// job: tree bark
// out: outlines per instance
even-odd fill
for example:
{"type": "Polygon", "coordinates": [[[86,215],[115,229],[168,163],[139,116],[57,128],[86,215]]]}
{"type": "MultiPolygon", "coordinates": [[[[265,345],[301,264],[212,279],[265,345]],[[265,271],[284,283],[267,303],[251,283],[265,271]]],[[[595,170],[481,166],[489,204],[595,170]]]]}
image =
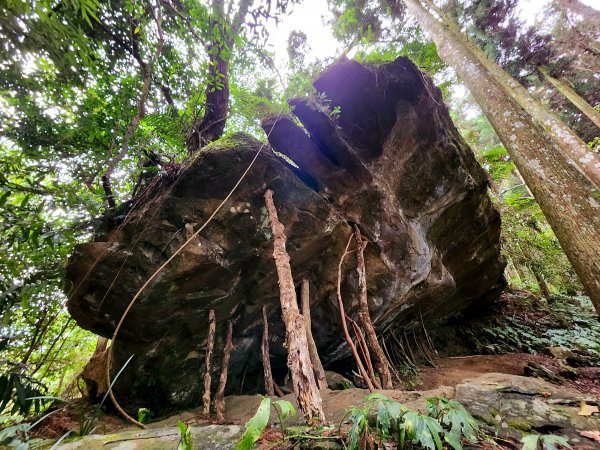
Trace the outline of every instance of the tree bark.
{"type": "Polygon", "coordinates": [[[286,328],[286,341],[288,352],[288,366],[291,373],[294,391],[299,409],[307,421],[321,423],[325,421],[321,397],[315,380],[308,350],[306,327],[302,316],[299,311],[288,253],[285,248],[286,238],[283,224],[279,221],[273,199],[273,191],[267,190],[264,195],[273,236],[273,255],[279,280],[280,297],[282,312],[282,318],[286,328]]]}
{"type": "Polygon", "coordinates": [[[225,418],[225,412],[224,393],[227,381],[228,366],[233,346],[232,341],[232,324],[231,320],[227,320],[227,332],[226,343],[224,349],[222,368],[218,389],[215,398],[215,409],[217,422],[223,422],[225,418]]]}
{"type": "Polygon", "coordinates": [[[310,305],[310,294],[309,279],[303,279],[301,285],[301,295],[302,311],[306,327],[308,347],[310,357],[313,367],[317,384],[320,390],[328,387],[323,367],[319,356],[317,347],[312,333],[312,329],[310,305]]]}
{"type": "Polygon", "coordinates": [[[211,383],[211,366],[214,343],[216,324],[214,309],[209,310],[209,326],[207,340],[207,345],[205,359],[204,388],[202,400],[203,399],[202,414],[206,416],[210,415],[210,405],[211,383]]]}
{"type": "Polygon", "coordinates": [[[459,76],[465,83],[488,118],[535,197],[596,308],[600,313],[600,200],[597,189],[566,160],[561,148],[547,131],[538,126],[532,118],[514,99],[514,94],[494,75],[499,71],[487,69],[494,64],[489,60],[485,63],[474,54],[465,37],[452,31],[446,24],[442,24],[431,15],[418,0],[403,0],[424,30],[428,31],[436,44],[441,57],[456,70],[459,76]]]}
{"type": "Polygon", "coordinates": [[[263,305],[262,309],[263,321],[262,349],[262,353],[265,387],[266,395],[271,396],[275,396],[270,360],[269,339],[268,322],[266,310],[266,305],[263,305]]]}
{"type": "Polygon", "coordinates": [[[357,248],[356,252],[357,258],[357,269],[359,285],[359,312],[358,316],[364,332],[370,352],[373,354],[377,371],[381,378],[381,384],[384,389],[393,389],[392,377],[389,369],[390,363],[384,353],[378,341],[376,334],[370,315],[368,305],[368,298],[366,276],[366,266],[364,256],[364,251],[368,241],[363,241],[360,230],[356,224],[354,226],[354,236],[357,243],[357,248]]]}
{"type": "Polygon", "coordinates": [[[212,5],[212,18],[210,22],[210,27],[216,35],[206,49],[209,56],[209,70],[205,92],[205,107],[204,114],[200,122],[193,125],[191,133],[187,140],[188,153],[192,154],[207,144],[220,138],[224,132],[229,111],[229,66],[235,43],[234,36],[239,30],[251,4],[251,0],[241,0],[236,13],[231,22],[225,13],[222,0],[213,0],[212,5]]]}
{"type": "MultiPolygon", "coordinates": [[[[558,150],[576,166],[578,170],[592,181],[596,188],[600,188],[600,157],[589,149],[576,133],[538,100],[531,95],[528,90],[497,64],[488,58],[480,48],[468,40],[451,18],[429,0],[422,1],[439,15],[443,22],[438,22],[435,18],[431,18],[443,32],[454,36],[454,41],[459,42],[470,53],[469,58],[477,60],[494,79],[496,84],[500,85],[505,95],[516,101],[518,105],[525,110],[530,120],[535,124],[553,141],[554,147],[558,150]]],[[[422,6],[419,0],[409,0],[406,5],[412,10],[408,3],[415,3],[431,16],[422,6]]],[[[466,71],[467,67],[462,67],[462,72],[466,71]]],[[[454,68],[459,73],[458,66],[454,68]]],[[[466,85],[470,84],[463,79],[466,85]]]]}
{"type": "Polygon", "coordinates": [[[545,67],[541,66],[537,68],[543,76],[545,80],[549,82],[554,87],[566,98],[584,114],[600,129],[600,114],[584,99],[567,84],[559,79],[552,77],[549,72],[545,67]]]}
{"type": "Polygon", "coordinates": [[[551,293],[549,288],[542,274],[534,264],[531,267],[532,274],[533,273],[541,293],[545,299],[549,302],[551,301],[551,293]]]}
{"type": "Polygon", "coordinates": [[[595,19],[600,20],[600,12],[594,8],[585,4],[578,0],[557,0],[560,5],[576,14],[578,14],[587,19],[595,19]]]}
{"type": "Polygon", "coordinates": [[[209,143],[218,139],[223,135],[229,110],[229,61],[219,56],[225,47],[223,44],[216,43],[209,47],[209,70],[207,86],[205,92],[206,99],[205,104],[205,111],[201,121],[193,126],[192,132],[187,141],[188,152],[192,154],[209,143]]]}

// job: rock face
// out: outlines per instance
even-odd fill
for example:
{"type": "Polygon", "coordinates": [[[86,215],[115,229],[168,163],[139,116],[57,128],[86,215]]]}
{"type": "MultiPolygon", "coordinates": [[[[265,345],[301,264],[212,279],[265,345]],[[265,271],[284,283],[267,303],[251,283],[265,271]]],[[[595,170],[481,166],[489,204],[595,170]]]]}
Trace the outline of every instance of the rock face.
{"type": "Polygon", "coordinates": [[[569,388],[555,385],[541,379],[494,373],[489,373],[457,385],[454,399],[462,403],[472,415],[494,429],[499,430],[501,435],[506,435],[518,439],[523,435],[532,434],[559,434],[565,436],[571,445],[583,448],[600,448],[600,443],[594,442],[591,437],[586,438],[584,433],[596,431],[600,425],[598,414],[579,415],[581,402],[596,405],[599,400],[569,388]]]}
{"type": "MultiPolygon", "coordinates": [[[[285,375],[284,331],[280,316],[276,270],[271,256],[272,244],[263,197],[266,188],[272,189],[281,222],[285,225],[294,278],[310,280],[313,332],[325,368],[347,373],[354,365],[346,364],[349,353],[342,336],[336,293],[338,262],[352,231],[351,224],[357,224],[369,242],[365,252],[370,309],[377,330],[384,338],[403,328],[422,327],[422,317],[430,327],[450,314],[493,298],[504,286],[499,242],[500,220],[486,192],[487,177],[453,125],[438,89],[407,58],[375,68],[345,60],[327,69],[315,83],[321,101],[296,99],[290,101],[304,129],[287,116],[268,117],[263,123],[273,149],[290,157],[294,166],[251,137],[239,135],[213,143],[182,169],[176,180],[138,201],[118,224],[108,221],[92,243],[81,245],[68,264],[69,311],[81,326],[108,338],[137,290],[208,218],[233,187],[258,151],[258,158],[228,203],[142,294],[125,321],[115,345],[114,372],[134,353],[135,357],[116,383],[115,392],[131,412],[142,406],[159,411],[195,406],[200,398],[208,309],[215,308],[217,320],[216,364],[222,348],[226,318],[234,322],[234,344],[227,392],[263,392],[260,347],[262,304],[270,305],[271,356],[276,382],[285,375]]],[[[357,308],[358,281],[355,256],[348,256],[343,267],[342,296],[351,317],[357,308]]]]}
{"type": "MultiPolygon", "coordinates": [[[[128,431],[107,435],[90,435],[71,443],[63,444],[57,448],[63,450],[102,450],[106,449],[149,450],[172,449],[178,448],[181,437],[180,429],[176,427],[166,427],[158,429],[128,431]]],[[[234,425],[210,425],[208,426],[191,426],[190,430],[192,442],[194,449],[229,450],[233,448],[240,439],[244,430],[242,426],[234,425]]]]}

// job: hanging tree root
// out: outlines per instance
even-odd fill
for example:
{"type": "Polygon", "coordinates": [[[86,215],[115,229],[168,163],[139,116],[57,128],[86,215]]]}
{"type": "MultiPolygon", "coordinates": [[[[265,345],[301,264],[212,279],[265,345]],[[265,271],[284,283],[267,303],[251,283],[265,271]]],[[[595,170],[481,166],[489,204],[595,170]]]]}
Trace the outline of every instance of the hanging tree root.
{"type": "Polygon", "coordinates": [[[375,390],[372,382],[359,357],[356,347],[353,342],[349,333],[347,325],[345,311],[341,294],[341,288],[342,266],[346,255],[350,253],[348,249],[352,240],[352,234],[347,243],[339,262],[338,269],[337,291],[338,303],[345,339],[352,352],[358,367],[361,376],[364,380],[370,392],[375,390]]]}
{"type": "Polygon", "coordinates": [[[364,335],[360,329],[357,323],[353,320],[346,314],[346,318],[351,324],[356,337],[356,342],[365,362],[367,372],[368,372],[371,381],[375,389],[381,389],[381,385],[379,383],[375,374],[368,346],[365,339],[364,335]]]}
{"type": "Polygon", "coordinates": [[[305,321],[308,345],[308,348],[315,375],[316,381],[320,390],[328,387],[324,371],[312,333],[311,318],[309,280],[307,279],[303,279],[301,285],[301,295],[302,311],[305,321]]]}
{"type": "MultiPolygon", "coordinates": [[[[258,158],[265,146],[263,142],[251,161],[235,184],[224,199],[218,205],[213,212],[199,229],[190,237],[161,265],[152,274],[138,290],[129,303],[118,322],[113,333],[111,340],[111,344],[108,348],[107,353],[107,360],[105,372],[106,381],[109,388],[109,396],[114,406],[124,418],[143,429],[145,426],[140,422],[131,417],[120,405],[115,396],[111,388],[111,378],[110,371],[112,364],[112,357],[117,336],[126,318],[138,299],[144,291],[158,276],[186,247],[191,242],[203,231],[231,197],[242,182],[258,158]]],[[[267,139],[270,135],[272,130],[267,133],[267,139]]],[[[86,277],[93,270],[90,268],[86,277]]],[[[172,184],[170,190],[176,185],[172,184]]],[[[282,116],[280,111],[278,117],[282,116]]]]}
{"type": "Polygon", "coordinates": [[[357,245],[357,268],[359,284],[359,319],[364,331],[368,345],[374,356],[376,368],[381,378],[381,383],[384,389],[392,389],[393,387],[391,374],[389,368],[391,364],[385,355],[381,346],[378,341],[370,315],[368,305],[368,301],[366,277],[366,266],[364,256],[364,251],[368,242],[362,239],[361,233],[357,225],[354,223],[354,235],[357,245]]]}
{"type": "Polygon", "coordinates": [[[232,339],[232,324],[231,320],[227,320],[227,335],[224,350],[222,369],[218,389],[215,398],[215,409],[217,422],[223,422],[225,417],[224,416],[225,408],[224,399],[224,395],[227,379],[228,367],[232,349],[233,348],[232,339]]]}
{"type": "Polygon", "coordinates": [[[285,395],[285,394],[279,387],[275,382],[273,385],[274,386],[274,390],[278,397],[284,397],[285,395]]]}
{"type": "Polygon", "coordinates": [[[211,376],[211,366],[214,344],[216,325],[215,313],[212,308],[209,312],[209,323],[205,361],[205,370],[203,382],[202,414],[207,417],[210,413],[211,376]]]}
{"type": "Polygon", "coordinates": [[[262,354],[264,377],[265,387],[265,391],[267,396],[274,396],[274,382],[273,382],[270,359],[268,321],[266,312],[267,306],[263,305],[262,309],[263,323],[262,348],[262,354]]]}
{"type": "Polygon", "coordinates": [[[282,317],[286,330],[286,341],[288,352],[288,364],[292,377],[293,387],[299,409],[308,422],[322,423],[325,419],[320,393],[315,380],[307,343],[306,329],[303,316],[299,313],[294,283],[292,276],[289,256],[285,248],[286,238],[283,224],[279,221],[273,199],[273,192],[269,188],[264,196],[273,236],[273,255],[279,280],[280,298],[282,313],[282,317]]]}

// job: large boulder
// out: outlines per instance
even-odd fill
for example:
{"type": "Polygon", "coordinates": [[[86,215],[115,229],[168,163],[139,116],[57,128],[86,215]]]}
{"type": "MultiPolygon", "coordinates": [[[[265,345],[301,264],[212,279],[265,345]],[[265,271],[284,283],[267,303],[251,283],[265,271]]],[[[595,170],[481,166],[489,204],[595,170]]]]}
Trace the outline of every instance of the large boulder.
{"type": "MultiPolygon", "coordinates": [[[[115,392],[131,412],[142,405],[156,411],[190,407],[199,403],[209,308],[215,308],[217,320],[216,364],[218,369],[226,319],[234,323],[234,349],[230,365],[227,393],[263,392],[260,353],[261,307],[269,304],[272,365],[278,382],[285,374],[284,328],[280,318],[277,277],[272,257],[272,241],[262,194],[272,188],[280,219],[285,226],[294,277],[310,279],[313,332],[325,368],[348,374],[353,365],[347,363],[349,352],[342,335],[336,293],[339,259],[356,223],[369,242],[365,252],[370,309],[378,334],[385,339],[402,329],[435,325],[446,317],[469,306],[477,308],[496,296],[504,285],[499,239],[500,219],[487,194],[488,179],[453,124],[438,88],[405,57],[379,67],[368,67],[353,61],[343,61],[327,69],[314,84],[320,94],[311,100],[293,99],[294,113],[305,128],[283,114],[271,117],[262,122],[273,148],[245,135],[236,135],[207,146],[172,179],[160,181],[159,188],[146,192],[117,217],[106,217],[93,242],[79,246],[68,264],[69,311],[81,326],[109,338],[136,291],[212,214],[259,152],[259,156],[227,204],[142,293],[128,315],[116,341],[113,373],[132,355],[136,355],[115,384],[115,392]]],[[[342,293],[349,316],[356,312],[358,285],[355,256],[349,255],[342,269],[342,293]]]]}

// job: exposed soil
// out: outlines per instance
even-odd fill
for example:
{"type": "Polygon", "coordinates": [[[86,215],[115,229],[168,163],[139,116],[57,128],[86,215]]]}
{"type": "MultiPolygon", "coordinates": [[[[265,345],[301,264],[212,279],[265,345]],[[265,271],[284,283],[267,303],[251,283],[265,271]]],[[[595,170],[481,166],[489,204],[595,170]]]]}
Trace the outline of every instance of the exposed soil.
{"type": "Polygon", "coordinates": [[[524,369],[529,362],[540,364],[563,378],[560,384],[594,396],[600,398],[600,367],[585,367],[577,368],[567,367],[558,359],[541,354],[514,353],[498,355],[478,355],[457,357],[441,358],[436,361],[436,367],[421,367],[416,383],[416,388],[422,390],[434,389],[442,385],[453,386],[461,383],[465,380],[486,373],[503,373],[515,375],[524,375],[524,369]]]}

